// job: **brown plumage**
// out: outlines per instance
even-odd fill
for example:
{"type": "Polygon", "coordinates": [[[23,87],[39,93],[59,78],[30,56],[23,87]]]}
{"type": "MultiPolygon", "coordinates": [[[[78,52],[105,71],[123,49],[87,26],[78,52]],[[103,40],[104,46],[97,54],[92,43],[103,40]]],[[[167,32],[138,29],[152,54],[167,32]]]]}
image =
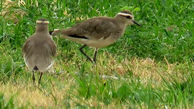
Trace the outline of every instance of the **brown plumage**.
{"type": "Polygon", "coordinates": [[[48,29],[48,24],[49,22],[43,19],[39,20],[37,20],[36,32],[31,36],[28,38],[24,45],[22,50],[25,62],[28,68],[32,71],[33,71],[33,81],[35,81],[34,71],[40,71],[41,73],[39,80],[39,84],[40,83],[43,72],[47,71],[52,65],[54,61],[53,62],[53,58],[56,54],[56,46],[54,42],[49,34],[48,29]]]}
{"type": "Polygon", "coordinates": [[[70,28],[62,30],[57,30],[56,28],[52,34],[53,35],[61,34],[64,38],[83,44],[84,44],[80,49],[80,50],[90,61],[95,62],[96,60],[97,49],[100,48],[105,47],[115,42],[118,38],[122,36],[127,26],[128,25],[135,24],[140,25],[136,22],[135,21],[133,15],[128,11],[121,11],[121,12],[117,14],[114,18],[108,17],[98,17],[89,19],[70,28]],[[96,49],[93,60],[88,56],[84,53],[82,49],[87,46],[93,47],[97,48],[96,49]]]}

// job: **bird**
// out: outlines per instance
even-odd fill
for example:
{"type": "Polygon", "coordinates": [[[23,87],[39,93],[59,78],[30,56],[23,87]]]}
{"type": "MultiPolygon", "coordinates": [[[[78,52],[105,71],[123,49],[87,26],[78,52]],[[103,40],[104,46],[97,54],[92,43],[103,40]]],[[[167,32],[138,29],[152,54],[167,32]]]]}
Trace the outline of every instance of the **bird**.
{"type": "Polygon", "coordinates": [[[27,39],[23,46],[22,51],[24,60],[26,65],[27,65],[28,69],[32,71],[33,72],[32,79],[34,84],[35,82],[35,75],[34,73],[39,71],[40,72],[40,76],[38,82],[39,85],[41,83],[41,79],[44,72],[45,72],[51,68],[54,62],[54,60],[53,58],[56,54],[56,47],[55,43],[52,39],[52,37],[49,33],[48,25],[49,23],[50,22],[45,19],[38,19],[36,22],[36,30],[34,34],[27,39]]]}
{"type": "Polygon", "coordinates": [[[124,33],[126,29],[127,26],[130,25],[137,24],[135,25],[142,26],[134,20],[134,16],[133,15],[130,11],[126,10],[124,10],[117,13],[115,17],[107,17],[103,16],[101,17],[97,17],[91,18],[87,20],[77,24],[72,27],[65,29],[53,29],[55,30],[50,33],[54,36],[58,35],[62,35],[62,37],[76,42],[84,45],[78,50],[86,57],[86,58],[92,62],[96,63],[96,59],[97,53],[99,48],[105,47],[110,45],[117,41],[124,33]],[[95,49],[93,60],[82,50],[87,46],[96,48],[95,49]]]}

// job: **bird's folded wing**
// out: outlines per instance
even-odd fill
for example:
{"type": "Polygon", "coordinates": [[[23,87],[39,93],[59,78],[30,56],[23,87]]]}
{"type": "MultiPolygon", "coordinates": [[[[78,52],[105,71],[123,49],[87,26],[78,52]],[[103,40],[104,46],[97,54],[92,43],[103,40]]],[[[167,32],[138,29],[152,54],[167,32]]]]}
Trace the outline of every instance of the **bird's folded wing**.
{"type": "Polygon", "coordinates": [[[31,46],[33,43],[31,40],[31,38],[28,38],[25,43],[22,49],[22,52],[24,56],[27,52],[28,54],[29,49],[30,51],[31,46]]]}
{"type": "Polygon", "coordinates": [[[47,42],[50,49],[49,49],[52,56],[55,56],[56,54],[56,46],[53,40],[48,40],[48,42],[47,42]]]}
{"type": "Polygon", "coordinates": [[[104,38],[104,39],[108,37],[115,28],[115,24],[112,23],[112,22],[101,19],[97,19],[93,18],[94,19],[90,19],[86,21],[76,25],[71,28],[66,29],[61,31],[61,34],[64,35],[71,37],[77,38],[90,39],[94,39],[96,40],[104,38]]]}

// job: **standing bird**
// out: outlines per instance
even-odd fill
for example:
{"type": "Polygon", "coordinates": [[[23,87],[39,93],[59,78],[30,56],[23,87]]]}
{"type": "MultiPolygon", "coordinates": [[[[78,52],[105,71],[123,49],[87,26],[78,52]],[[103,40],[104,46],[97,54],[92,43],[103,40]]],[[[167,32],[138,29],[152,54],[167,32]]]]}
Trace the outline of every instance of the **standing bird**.
{"type": "Polygon", "coordinates": [[[96,57],[98,49],[99,48],[105,47],[111,44],[112,44],[122,36],[125,31],[125,30],[128,25],[137,24],[139,27],[140,25],[134,19],[134,17],[132,13],[126,10],[120,12],[114,17],[113,18],[109,17],[97,17],[89,19],[70,28],[61,30],[57,29],[55,29],[52,33],[53,36],[59,34],[61,34],[64,38],[83,44],[83,45],[80,49],[81,53],[87,57],[87,59],[91,61],[92,62],[96,62],[96,57]],[[83,51],[84,46],[85,47],[88,46],[96,48],[95,51],[94,55],[93,60],[83,51]]]}
{"type": "Polygon", "coordinates": [[[56,46],[53,40],[52,39],[51,35],[49,33],[48,27],[49,21],[48,21],[44,19],[41,19],[36,21],[36,31],[32,36],[27,39],[24,45],[22,50],[23,54],[24,60],[28,68],[33,71],[32,80],[33,78],[33,83],[35,83],[35,77],[34,73],[37,71],[41,72],[40,73],[40,77],[38,83],[40,84],[43,73],[44,72],[48,70],[53,64],[54,62],[53,58],[56,54],[56,46]]]}

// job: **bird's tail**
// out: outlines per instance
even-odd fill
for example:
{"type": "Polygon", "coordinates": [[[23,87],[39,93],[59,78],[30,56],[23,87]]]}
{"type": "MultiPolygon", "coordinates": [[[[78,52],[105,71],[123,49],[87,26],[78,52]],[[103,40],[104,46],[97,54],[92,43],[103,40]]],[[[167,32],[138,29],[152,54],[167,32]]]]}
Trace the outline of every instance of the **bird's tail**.
{"type": "Polygon", "coordinates": [[[49,31],[49,33],[53,36],[55,36],[61,33],[61,30],[57,29],[52,30],[54,31],[49,31]]]}
{"type": "Polygon", "coordinates": [[[35,65],[33,69],[34,70],[36,71],[39,70],[37,66],[35,65]]]}

